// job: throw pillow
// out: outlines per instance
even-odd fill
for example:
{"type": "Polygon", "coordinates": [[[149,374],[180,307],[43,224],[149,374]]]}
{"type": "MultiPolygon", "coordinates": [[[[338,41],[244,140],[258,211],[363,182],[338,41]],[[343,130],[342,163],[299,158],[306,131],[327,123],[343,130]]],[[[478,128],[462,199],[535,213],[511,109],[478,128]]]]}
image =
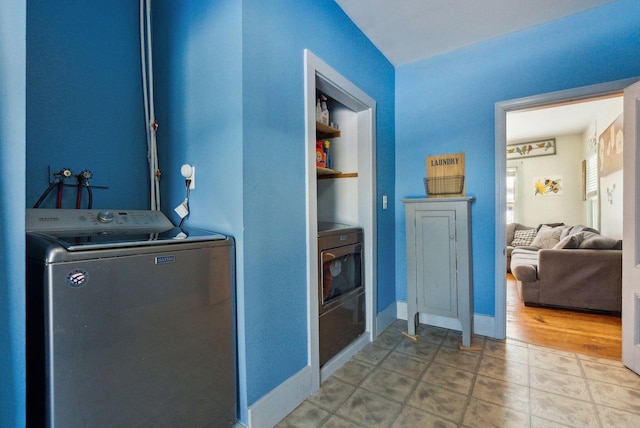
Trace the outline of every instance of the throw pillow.
{"type": "Polygon", "coordinates": [[[580,243],[579,241],[575,236],[569,235],[570,236],[566,236],[559,241],[553,248],[554,249],[575,249],[579,248],[580,243]]]}
{"type": "Polygon", "coordinates": [[[521,229],[519,230],[515,230],[514,234],[514,238],[510,245],[515,246],[513,247],[520,246],[530,246],[536,235],[536,229],[521,229]]]}
{"type": "Polygon", "coordinates": [[[543,225],[538,232],[530,246],[540,248],[546,249],[550,249],[554,247],[560,240],[560,236],[565,226],[551,227],[543,225]]]}
{"type": "Polygon", "coordinates": [[[564,223],[558,222],[560,223],[555,223],[539,224],[537,228],[537,231],[540,231],[540,229],[546,226],[549,227],[554,228],[560,226],[564,226],[564,223]]]}

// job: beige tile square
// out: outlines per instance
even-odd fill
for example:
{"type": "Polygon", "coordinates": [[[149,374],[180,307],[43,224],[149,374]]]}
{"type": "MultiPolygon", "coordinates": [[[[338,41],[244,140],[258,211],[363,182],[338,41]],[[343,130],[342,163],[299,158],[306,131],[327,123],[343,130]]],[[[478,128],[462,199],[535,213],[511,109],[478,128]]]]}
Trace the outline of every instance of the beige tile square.
{"type": "Polygon", "coordinates": [[[481,353],[476,351],[465,351],[458,349],[442,347],[438,350],[434,362],[451,366],[464,370],[472,372],[476,371],[480,359],[481,353]]]}
{"type": "Polygon", "coordinates": [[[341,380],[336,376],[332,376],[324,382],[316,394],[309,397],[307,400],[316,405],[334,412],[355,390],[355,386],[352,385],[341,380]]]}
{"type": "Polygon", "coordinates": [[[395,351],[410,355],[425,361],[431,361],[435,356],[439,348],[439,345],[424,341],[422,339],[415,341],[406,337],[396,346],[395,351]]]}
{"type": "Polygon", "coordinates": [[[463,394],[467,395],[469,394],[473,383],[474,377],[473,373],[456,368],[455,367],[438,364],[434,362],[429,367],[422,377],[422,381],[435,385],[463,394]]]}
{"type": "Polygon", "coordinates": [[[615,384],[640,390],[640,376],[629,369],[625,367],[617,367],[606,364],[596,363],[597,362],[584,361],[582,364],[586,378],[615,384]]]}
{"type": "Polygon", "coordinates": [[[345,418],[338,415],[332,415],[322,427],[323,428],[366,428],[362,425],[358,425],[351,421],[345,418]]]}
{"type": "Polygon", "coordinates": [[[588,381],[593,397],[594,402],[617,409],[636,413],[640,414],[640,390],[633,388],[629,388],[605,382],[591,380],[588,381]]]}
{"type": "Polygon", "coordinates": [[[402,341],[404,337],[401,332],[393,332],[385,331],[376,338],[375,344],[381,347],[392,349],[401,341],[402,341]]]}
{"type": "Polygon", "coordinates": [[[512,383],[528,386],[529,384],[529,366],[526,364],[491,357],[487,356],[483,356],[480,363],[478,374],[512,383]]]}
{"type": "Polygon", "coordinates": [[[578,361],[575,354],[567,353],[562,354],[539,349],[530,349],[530,364],[531,366],[553,371],[558,373],[562,373],[577,376],[581,376],[582,372],[578,361]]]}
{"type": "Polygon", "coordinates": [[[625,367],[620,360],[616,360],[596,357],[594,356],[579,354],[575,354],[580,361],[591,362],[607,365],[614,367],[623,368],[625,367]]]}
{"type": "Polygon", "coordinates": [[[406,320],[403,320],[397,319],[387,327],[384,331],[384,332],[393,333],[400,333],[400,335],[403,331],[407,331],[407,327],[408,325],[406,320]]]}
{"type": "Polygon", "coordinates": [[[546,419],[535,416],[531,416],[531,427],[534,428],[567,428],[568,426],[569,425],[562,424],[554,421],[546,420],[546,419]]]}
{"type": "Polygon", "coordinates": [[[422,341],[429,342],[435,344],[441,344],[448,333],[448,330],[443,328],[422,324],[420,324],[416,331],[422,341]]]}
{"type": "Polygon", "coordinates": [[[442,345],[451,348],[455,349],[459,349],[462,341],[462,332],[458,331],[449,330],[442,343],[442,345]]]}
{"type": "MultiPolygon", "coordinates": [[[[455,349],[459,349],[462,345],[462,332],[458,331],[449,330],[447,335],[442,343],[443,346],[455,349]]],[[[471,337],[471,347],[475,349],[482,350],[484,346],[486,339],[484,336],[479,336],[475,335],[471,337]]]]}
{"type": "Polygon", "coordinates": [[[513,409],[520,412],[529,413],[529,388],[525,386],[512,383],[509,383],[499,380],[479,375],[477,376],[473,389],[472,396],[481,400],[513,409]]]}
{"type": "Polygon", "coordinates": [[[381,427],[389,427],[401,410],[401,404],[385,398],[371,392],[359,388],[338,410],[337,414],[353,421],[368,428],[381,427]]]}
{"type": "Polygon", "coordinates": [[[529,363],[529,350],[527,346],[522,346],[522,342],[513,342],[505,341],[487,340],[485,344],[484,355],[511,361],[527,364],[529,363]]]}
{"type": "Polygon", "coordinates": [[[284,419],[276,425],[276,428],[311,428],[320,427],[322,422],[331,414],[327,411],[319,408],[307,401],[305,401],[292,412],[284,419]]]}
{"type": "Polygon", "coordinates": [[[373,365],[354,359],[352,359],[335,372],[331,377],[336,377],[347,383],[354,385],[358,385],[369,373],[373,369],[373,365]]]}
{"type": "Polygon", "coordinates": [[[374,365],[378,363],[390,353],[390,349],[380,346],[374,343],[367,344],[364,348],[354,355],[354,359],[355,359],[374,365]]]}
{"type": "Polygon", "coordinates": [[[432,385],[425,382],[420,382],[415,390],[411,395],[407,403],[409,405],[457,423],[461,421],[467,401],[467,396],[432,385]]]}
{"type": "Polygon", "coordinates": [[[407,354],[395,351],[392,351],[382,363],[380,366],[388,370],[394,371],[414,379],[419,379],[429,363],[425,362],[425,361],[407,354]]]}
{"type": "Polygon", "coordinates": [[[392,426],[392,428],[406,428],[410,427],[429,428],[456,428],[458,424],[451,422],[429,413],[409,406],[405,406],[396,420],[396,421],[392,426]]]}
{"type": "Polygon", "coordinates": [[[588,427],[599,427],[600,425],[592,403],[533,389],[530,390],[530,403],[531,415],[553,421],[573,427],[585,428],[588,427]]]}
{"type": "Polygon", "coordinates": [[[417,383],[417,379],[403,376],[398,373],[378,367],[362,382],[361,387],[384,396],[395,401],[403,402],[417,383]]]}
{"type": "Polygon", "coordinates": [[[635,427],[640,427],[640,414],[636,413],[632,413],[599,405],[597,407],[601,422],[604,427],[611,428],[618,427],[622,428],[635,427]]]}
{"type": "Polygon", "coordinates": [[[551,371],[544,369],[532,367],[530,371],[530,387],[552,393],[582,400],[589,401],[591,398],[586,380],[581,377],[568,375],[551,371]]]}
{"type": "Polygon", "coordinates": [[[529,416],[527,413],[519,412],[513,409],[486,402],[472,398],[466,411],[464,421],[464,427],[477,428],[495,427],[508,428],[510,427],[517,428],[529,427],[529,416]]]}

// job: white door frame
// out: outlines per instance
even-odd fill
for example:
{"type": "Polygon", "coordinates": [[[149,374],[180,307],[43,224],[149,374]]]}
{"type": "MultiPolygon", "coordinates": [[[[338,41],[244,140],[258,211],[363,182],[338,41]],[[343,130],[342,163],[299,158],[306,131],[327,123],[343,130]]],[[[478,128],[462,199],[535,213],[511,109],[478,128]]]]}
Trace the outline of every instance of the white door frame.
{"type": "Polygon", "coordinates": [[[623,225],[622,296],[622,363],[640,375],[640,327],[639,323],[640,315],[640,252],[639,225],[638,213],[640,209],[637,184],[638,176],[638,147],[639,137],[638,120],[640,92],[640,83],[637,83],[624,91],[624,157],[623,172],[624,176],[623,199],[624,208],[623,225]]]}
{"type": "Polygon", "coordinates": [[[496,204],[495,227],[495,314],[494,337],[503,340],[506,336],[506,277],[505,273],[506,261],[506,232],[505,228],[506,212],[506,120],[507,112],[533,108],[564,102],[578,101],[605,95],[620,93],[627,87],[639,80],[640,78],[630,78],[621,80],[544,94],[495,103],[495,179],[496,185],[495,192],[496,204]]]}
{"type": "Polygon", "coordinates": [[[305,50],[305,106],[306,128],[306,166],[307,246],[308,330],[308,362],[311,372],[310,393],[317,391],[321,381],[321,375],[327,377],[355,353],[376,337],[377,290],[376,259],[377,250],[376,201],[376,169],[375,165],[376,153],[376,101],[361,90],[308,50],[305,50]],[[357,144],[358,170],[358,221],[364,232],[366,332],[358,339],[324,366],[321,373],[319,359],[318,286],[317,213],[317,177],[315,161],[315,106],[317,81],[322,81],[324,92],[352,110],[357,114],[358,128],[357,144]]]}

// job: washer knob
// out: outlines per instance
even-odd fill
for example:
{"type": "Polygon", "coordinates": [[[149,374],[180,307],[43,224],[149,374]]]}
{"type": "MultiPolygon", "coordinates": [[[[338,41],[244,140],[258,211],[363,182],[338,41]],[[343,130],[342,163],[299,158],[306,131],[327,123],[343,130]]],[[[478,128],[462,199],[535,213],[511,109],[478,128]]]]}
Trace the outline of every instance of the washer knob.
{"type": "Polygon", "coordinates": [[[97,220],[101,223],[111,223],[113,220],[113,213],[109,211],[100,211],[97,215],[97,220]]]}

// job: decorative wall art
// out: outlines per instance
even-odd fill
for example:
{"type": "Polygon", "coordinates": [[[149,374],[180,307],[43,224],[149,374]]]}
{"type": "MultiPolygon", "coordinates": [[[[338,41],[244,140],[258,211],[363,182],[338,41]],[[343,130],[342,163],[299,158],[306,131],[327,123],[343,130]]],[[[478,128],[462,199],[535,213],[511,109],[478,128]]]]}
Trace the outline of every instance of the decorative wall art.
{"type": "Polygon", "coordinates": [[[607,196],[607,200],[611,206],[614,202],[614,192],[616,188],[616,187],[615,183],[613,183],[611,188],[609,187],[606,188],[607,196]]]}
{"type": "Polygon", "coordinates": [[[555,138],[531,142],[514,144],[506,146],[506,159],[516,159],[540,156],[552,155],[556,155],[556,142],[555,138]]]}
{"type": "Polygon", "coordinates": [[[533,179],[534,183],[534,195],[537,196],[560,195],[563,193],[562,180],[562,176],[558,175],[548,176],[536,177],[533,179]]]}
{"type": "Polygon", "coordinates": [[[623,114],[614,120],[610,126],[606,128],[599,138],[599,176],[604,177],[615,171],[622,169],[623,161],[623,114]]]}

